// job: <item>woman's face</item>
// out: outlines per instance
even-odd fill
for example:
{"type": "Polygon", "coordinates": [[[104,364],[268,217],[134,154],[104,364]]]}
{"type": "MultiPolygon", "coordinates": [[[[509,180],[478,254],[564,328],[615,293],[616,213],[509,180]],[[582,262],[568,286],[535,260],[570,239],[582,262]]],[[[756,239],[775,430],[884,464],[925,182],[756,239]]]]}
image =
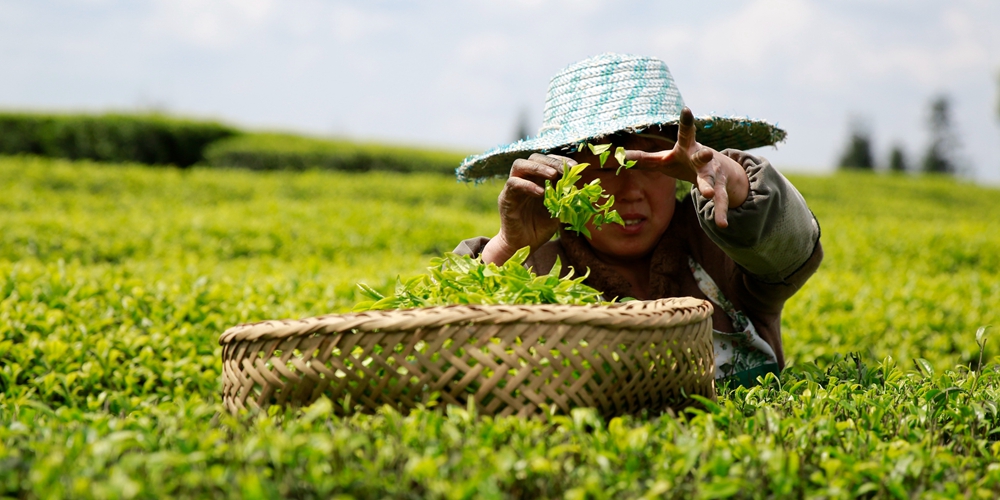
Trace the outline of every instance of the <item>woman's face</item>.
{"type": "MultiPolygon", "coordinates": [[[[571,155],[577,162],[591,164],[582,173],[582,183],[588,183],[598,177],[604,190],[615,197],[614,207],[625,221],[625,227],[615,223],[604,224],[599,231],[591,224],[587,226],[593,238],[589,241],[593,249],[606,257],[628,260],[642,258],[649,255],[671,222],[676,207],[675,188],[675,179],[659,172],[634,169],[624,169],[616,176],[618,164],[613,155],[608,158],[604,168],[600,168],[598,158],[586,150],[571,155]]],[[[613,141],[612,151],[620,145],[628,149],[639,149],[647,151],[658,151],[669,148],[667,144],[654,139],[630,135],[623,140],[613,141]]]]}

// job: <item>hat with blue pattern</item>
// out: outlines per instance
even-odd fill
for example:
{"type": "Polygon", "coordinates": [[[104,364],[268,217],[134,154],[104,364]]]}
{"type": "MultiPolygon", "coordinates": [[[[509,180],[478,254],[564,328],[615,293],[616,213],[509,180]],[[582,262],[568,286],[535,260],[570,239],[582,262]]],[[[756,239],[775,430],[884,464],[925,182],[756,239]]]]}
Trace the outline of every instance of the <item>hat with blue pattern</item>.
{"type": "MultiPolygon", "coordinates": [[[[495,176],[507,176],[514,160],[527,157],[534,153],[547,153],[573,147],[621,132],[640,132],[651,127],[677,124],[684,103],[665,62],[651,57],[606,53],[576,63],[559,72],[550,82],[545,103],[542,126],[537,136],[520,140],[465,159],[455,172],[461,181],[480,180],[495,176]]],[[[740,117],[701,116],[695,118],[696,141],[717,150],[732,148],[745,150],[777,143],[785,139],[786,131],[764,121],[740,117]]]]}

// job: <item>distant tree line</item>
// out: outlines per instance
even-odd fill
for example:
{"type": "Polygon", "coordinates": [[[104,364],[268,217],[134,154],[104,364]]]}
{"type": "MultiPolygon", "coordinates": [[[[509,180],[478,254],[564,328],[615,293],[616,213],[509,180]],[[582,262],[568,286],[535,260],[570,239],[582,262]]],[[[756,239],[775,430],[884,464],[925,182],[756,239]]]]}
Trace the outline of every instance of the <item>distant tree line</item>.
{"type": "MultiPolygon", "coordinates": [[[[924,153],[919,163],[919,170],[926,172],[956,174],[961,166],[958,157],[960,143],[952,117],[952,106],[950,98],[946,95],[938,95],[931,100],[929,107],[928,123],[929,140],[924,153]]],[[[855,118],[850,124],[848,141],[839,159],[838,166],[843,169],[873,170],[877,164],[873,152],[873,142],[870,128],[862,120],[855,118]]],[[[897,144],[891,148],[887,165],[891,171],[902,172],[912,169],[901,145],[897,144]]],[[[1000,115],[1000,106],[997,113],[1000,115]]]]}

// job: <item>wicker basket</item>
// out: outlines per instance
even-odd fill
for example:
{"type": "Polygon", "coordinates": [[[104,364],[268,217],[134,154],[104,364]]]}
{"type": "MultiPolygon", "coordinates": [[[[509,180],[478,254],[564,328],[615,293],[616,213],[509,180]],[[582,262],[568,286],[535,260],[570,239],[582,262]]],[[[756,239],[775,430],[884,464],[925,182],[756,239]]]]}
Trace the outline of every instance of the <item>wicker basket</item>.
{"type": "Polygon", "coordinates": [[[655,415],[667,408],[679,409],[692,403],[691,394],[715,400],[711,304],[691,297],[600,306],[535,305],[519,306],[453,306],[326,316],[295,321],[271,321],[242,325],[227,330],[219,339],[223,349],[224,403],[232,411],[275,404],[306,405],[324,395],[337,402],[335,411],[373,411],[385,404],[404,412],[437,397],[438,402],[465,406],[472,397],[480,414],[525,416],[553,410],[564,413],[574,407],[594,407],[607,417],[647,410],[655,415]]]}

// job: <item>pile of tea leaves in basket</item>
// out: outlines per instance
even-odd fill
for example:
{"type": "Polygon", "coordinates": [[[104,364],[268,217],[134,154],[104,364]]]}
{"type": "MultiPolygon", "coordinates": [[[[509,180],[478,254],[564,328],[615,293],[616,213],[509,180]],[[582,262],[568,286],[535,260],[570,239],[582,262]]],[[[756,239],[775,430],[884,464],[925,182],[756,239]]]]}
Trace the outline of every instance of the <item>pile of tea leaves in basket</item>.
{"type": "Polygon", "coordinates": [[[359,284],[363,294],[371,300],[361,302],[355,306],[354,311],[416,308],[455,304],[590,304],[602,301],[600,292],[584,284],[587,274],[574,278],[572,269],[566,277],[560,277],[562,267],[558,257],[550,272],[539,276],[523,265],[529,254],[529,246],[519,250],[503,264],[499,266],[466,256],[449,253],[442,257],[432,259],[432,266],[428,268],[429,274],[418,275],[405,280],[398,279],[393,295],[385,296],[366,284],[359,284]]]}

